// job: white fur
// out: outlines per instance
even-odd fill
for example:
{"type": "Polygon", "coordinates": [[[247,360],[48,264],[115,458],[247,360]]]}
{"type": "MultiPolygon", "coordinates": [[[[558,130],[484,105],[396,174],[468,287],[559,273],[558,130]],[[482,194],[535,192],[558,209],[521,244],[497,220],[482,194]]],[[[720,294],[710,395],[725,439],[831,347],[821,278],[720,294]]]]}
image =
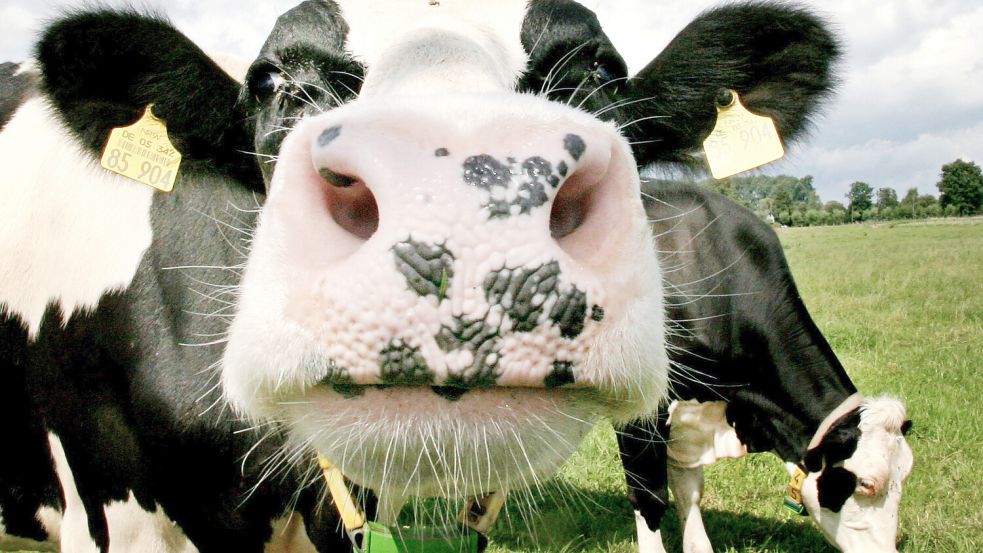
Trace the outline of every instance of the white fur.
{"type": "Polygon", "coordinates": [[[722,401],[702,403],[694,400],[674,401],[669,408],[670,440],[668,446],[668,455],[674,466],[688,468],[708,465],[725,458],[739,458],[747,454],[747,449],[740,441],[734,429],[726,420],[725,413],[727,403],[722,401]]]}
{"type": "Polygon", "coordinates": [[[661,534],[661,529],[654,531],[650,530],[644,518],[638,510],[634,511],[636,525],[637,541],[639,553],[666,553],[661,534]]]}
{"type": "Polygon", "coordinates": [[[273,526],[273,533],[270,541],[264,546],[264,553],[317,553],[315,547],[308,537],[303,519],[298,513],[291,513],[274,521],[273,526]]]}
{"type": "Polygon", "coordinates": [[[528,57],[520,42],[520,31],[528,3],[524,0],[488,2],[480,0],[446,0],[433,7],[426,2],[342,0],[339,4],[349,29],[346,45],[351,54],[369,67],[361,93],[367,96],[398,90],[402,93],[446,92],[459,87],[455,83],[470,90],[510,90],[527,65],[528,57]],[[411,47],[416,39],[430,36],[425,47],[411,47]],[[434,34],[439,34],[439,39],[433,40],[434,34]]]}
{"type": "Polygon", "coordinates": [[[153,194],[152,188],[108,172],[98,165],[98,161],[84,152],[42,98],[27,100],[17,111],[0,134],[0,167],[5,168],[0,183],[0,283],[0,306],[24,319],[32,338],[36,334],[48,303],[57,302],[67,320],[76,309],[93,309],[105,292],[124,288],[131,282],[143,254],[151,242],[149,211],[153,194]]]}
{"type": "Polygon", "coordinates": [[[688,468],[677,467],[671,461],[668,465],[669,483],[674,497],[676,509],[683,528],[683,553],[712,553],[712,547],[703,524],[700,506],[704,489],[703,466],[688,468]]]}

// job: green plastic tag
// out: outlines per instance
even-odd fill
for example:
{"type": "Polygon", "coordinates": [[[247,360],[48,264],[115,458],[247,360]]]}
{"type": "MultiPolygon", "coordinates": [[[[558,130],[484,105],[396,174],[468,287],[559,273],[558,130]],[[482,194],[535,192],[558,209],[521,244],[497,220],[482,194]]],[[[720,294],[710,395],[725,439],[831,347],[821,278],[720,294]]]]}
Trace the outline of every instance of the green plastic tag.
{"type": "Polygon", "coordinates": [[[368,521],[361,531],[361,553],[479,553],[479,535],[471,529],[458,526],[434,527],[391,527],[368,521]]]}
{"type": "Polygon", "coordinates": [[[807,515],[805,506],[801,503],[796,502],[789,497],[785,497],[784,502],[784,506],[792,512],[799,515],[807,515]]]}

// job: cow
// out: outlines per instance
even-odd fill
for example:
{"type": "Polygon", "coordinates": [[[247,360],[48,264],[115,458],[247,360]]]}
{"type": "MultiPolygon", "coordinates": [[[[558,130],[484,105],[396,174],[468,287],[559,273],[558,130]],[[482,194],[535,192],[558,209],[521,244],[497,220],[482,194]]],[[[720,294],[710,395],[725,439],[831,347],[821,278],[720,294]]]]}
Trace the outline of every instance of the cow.
{"type": "Polygon", "coordinates": [[[14,383],[17,435],[41,462],[35,475],[7,462],[1,479],[32,486],[29,503],[0,498],[5,529],[73,551],[258,551],[287,547],[334,551],[350,547],[324,497],[315,457],[321,455],[379,501],[365,509],[390,522],[409,497],[469,498],[526,487],[553,472],[600,417],[621,424],[656,410],[665,395],[668,371],[661,272],[640,193],[639,165],[700,165],[699,146],[714,126],[719,90],[737,90],[750,110],[771,116],[785,141],[795,141],[832,88],[839,46],[824,22],[804,9],[769,2],[738,3],[702,13],[633,78],[591,11],[568,0],[377,2],[307,0],[280,17],[241,85],[220,70],[200,49],[161,18],[126,10],[93,9],[68,13],[42,31],[31,67],[8,67],[3,74],[0,195],[1,372],[14,383]],[[101,168],[101,157],[122,171],[124,152],[105,149],[112,130],[127,127],[148,113],[161,120],[182,160],[172,192],[164,193],[101,168]]]}
{"type": "Polygon", "coordinates": [[[902,402],[889,397],[862,398],[808,312],[796,288],[779,240],[772,228],[749,210],[718,193],[692,184],[666,182],[643,187],[647,210],[660,245],[662,266],[667,282],[667,318],[673,322],[666,335],[673,365],[670,405],[662,405],[654,417],[628,425],[617,435],[631,502],[635,508],[639,545],[643,553],[665,552],[659,527],[672,489],[683,532],[683,550],[687,553],[710,553],[712,549],[698,510],[703,491],[703,467],[721,458],[738,458],[749,452],[771,451],[785,461],[791,476],[799,466],[808,475],[802,487],[802,504],[829,541],[847,553],[896,553],[897,518],[902,486],[912,467],[913,454],[904,437],[910,427],[902,402]]]}

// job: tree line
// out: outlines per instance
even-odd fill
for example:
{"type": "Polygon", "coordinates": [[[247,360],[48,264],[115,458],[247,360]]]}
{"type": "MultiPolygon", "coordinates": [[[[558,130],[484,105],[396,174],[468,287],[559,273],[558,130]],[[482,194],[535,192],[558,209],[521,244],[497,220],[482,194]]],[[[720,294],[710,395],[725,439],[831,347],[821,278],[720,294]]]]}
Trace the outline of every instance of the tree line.
{"type": "Polygon", "coordinates": [[[796,177],[786,175],[772,176],[753,175],[732,177],[719,180],[709,179],[702,184],[728,196],[750,209],[764,219],[788,226],[834,225],[860,221],[910,219],[945,216],[950,217],[975,215],[983,212],[983,173],[976,163],[959,159],[943,166],[937,186],[940,192],[939,198],[929,194],[919,194],[917,188],[910,188],[900,200],[896,191],[888,187],[875,189],[866,182],[853,182],[844,202],[834,201],[822,202],[814,189],[812,176],[796,177]]]}

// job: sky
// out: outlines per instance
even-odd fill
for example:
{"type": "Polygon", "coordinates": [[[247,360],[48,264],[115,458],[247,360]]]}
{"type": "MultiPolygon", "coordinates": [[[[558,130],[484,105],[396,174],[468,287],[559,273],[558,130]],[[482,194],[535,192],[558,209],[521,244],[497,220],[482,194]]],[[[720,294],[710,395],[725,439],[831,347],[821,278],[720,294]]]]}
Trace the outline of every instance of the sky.
{"type": "MultiPolygon", "coordinates": [[[[959,158],[983,164],[983,2],[976,0],[804,0],[797,3],[808,6],[829,21],[844,43],[845,58],[839,69],[841,88],[816,121],[811,136],[789,149],[786,158],[761,170],[766,174],[812,175],[822,201],[843,200],[851,182],[860,180],[876,188],[893,187],[901,197],[909,187],[917,187],[922,194],[938,195],[937,184],[942,165],[959,158]]],[[[278,15],[296,4],[295,0],[251,2],[244,0],[147,0],[129,4],[152,7],[168,15],[175,25],[208,52],[222,52],[250,59],[256,54],[278,15]]],[[[597,13],[602,25],[633,71],[643,68],[698,12],[721,3],[702,0],[582,0],[597,13]]],[[[63,7],[79,4],[65,0],[5,0],[0,8],[0,61],[23,61],[29,54],[33,38],[46,19],[58,14],[63,7]]]]}

